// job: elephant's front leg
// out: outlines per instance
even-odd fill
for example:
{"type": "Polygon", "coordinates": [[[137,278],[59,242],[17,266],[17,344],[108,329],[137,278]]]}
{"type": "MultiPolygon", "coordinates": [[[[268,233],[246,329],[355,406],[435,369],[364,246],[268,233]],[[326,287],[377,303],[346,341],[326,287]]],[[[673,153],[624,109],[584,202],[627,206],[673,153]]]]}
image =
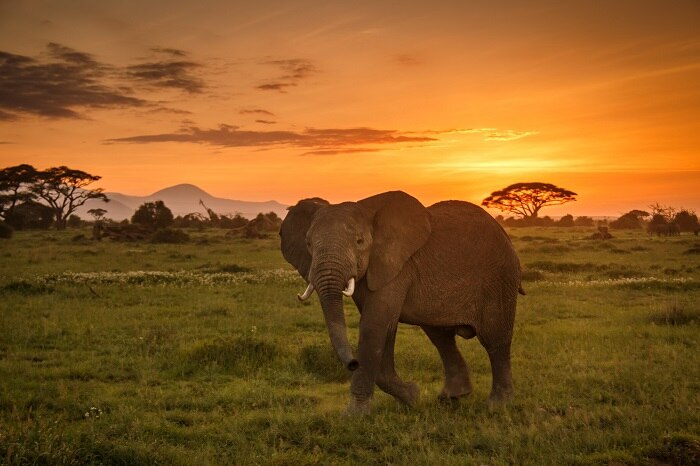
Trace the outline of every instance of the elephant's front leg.
{"type": "Polygon", "coordinates": [[[417,384],[410,382],[403,381],[396,372],[394,362],[394,349],[396,336],[397,326],[393,326],[389,331],[385,346],[379,375],[377,381],[377,385],[380,389],[396,398],[400,401],[410,406],[414,406],[418,400],[419,394],[419,388],[417,384]]]}
{"type": "Polygon", "coordinates": [[[364,308],[360,320],[360,332],[358,348],[358,353],[359,368],[353,372],[351,384],[351,399],[348,409],[348,414],[369,414],[371,401],[374,386],[380,375],[382,362],[388,338],[391,330],[397,328],[399,311],[386,302],[376,298],[373,303],[368,302],[364,308]]]}

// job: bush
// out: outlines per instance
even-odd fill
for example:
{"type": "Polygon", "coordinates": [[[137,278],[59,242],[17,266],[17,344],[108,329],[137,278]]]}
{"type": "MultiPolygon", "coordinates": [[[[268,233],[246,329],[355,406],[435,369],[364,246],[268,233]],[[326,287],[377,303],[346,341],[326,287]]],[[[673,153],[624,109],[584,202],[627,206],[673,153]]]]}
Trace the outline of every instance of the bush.
{"type": "Polygon", "coordinates": [[[156,229],[164,228],[169,226],[173,223],[174,219],[172,212],[162,201],[159,200],[154,202],[147,202],[141,205],[136,211],[132,217],[131,222],[135,224],[139,224],[149,228],[156,229]]]}
{"type": "Polygon", "coordinates": [[[574,224],[575,226],[586,227],[591,227],[595,225],[594,219],[588,216],[579,216],[574,220],[574,224]]]}
{"type": "Polygon", "coordinates": [[[11,238],[13,234],[14,230],[11,226],[3,222],[0,222],[0,238],[7,239],[11,238]]]}
{"type": "Polygon", "coordinates": [[[571,214],[567,214],[559,219],[556,223],[558,226],[565,227],[572,227],[575,225],[574,218],[571,214]]]}
{"type": "Polygon", "coordinates": [[[700,222],[697,216],[694,212],[685,209],[678,212],[675,216],[674,221],[679,227],[681,232],[695,232],[700,230],[700,222]]]}
{"type": "Polygon", "coordinates": [[[610,227],[614,229],[638,229],[642,227],[643,218],[649,215],[647,212],[638,210],[633,210],[626,213],[617,219],[610,222],[610,227]]]}
{"type": "Polygon", "coordinates": [[[174,244],[185,243],[189,241],[190,239],[189,235],[183,231],[178,229],[174,229],[164,228],[166,229],[157,230],[151,238],[151,243],[170,243],[174,244]]]}

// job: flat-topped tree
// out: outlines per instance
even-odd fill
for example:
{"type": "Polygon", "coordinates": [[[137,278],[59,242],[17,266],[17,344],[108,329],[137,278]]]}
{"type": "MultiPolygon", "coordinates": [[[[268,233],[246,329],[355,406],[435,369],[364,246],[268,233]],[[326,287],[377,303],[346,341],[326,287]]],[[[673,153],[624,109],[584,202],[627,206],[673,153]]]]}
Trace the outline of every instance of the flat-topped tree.
{"type": "Polygon", "coordinates": [[[486,207],[498,209],[505,212],[510,212],[525,218],[537,218],[539,210],[545,206],[558,205],[576,200],[577,193],[565,189],[548,183],[534,182],[527,182],[525,183],[516,183],[498,191],[492,192],[491,195],[484,199],[481,204],[486,207]]]}
{"type": "Polygon", "coordinates": [[[71,169],[65,166],[50,168],[38,173],[37,181],[32,185],[32,192],[45,201],[54,211],[56,229],[65,229],[67,220],[77,209],[90,199],[100,199],[107,203],[109,200],[101,188],[91,189],[86,187],[102,178],[79,170],[71,169]]]}

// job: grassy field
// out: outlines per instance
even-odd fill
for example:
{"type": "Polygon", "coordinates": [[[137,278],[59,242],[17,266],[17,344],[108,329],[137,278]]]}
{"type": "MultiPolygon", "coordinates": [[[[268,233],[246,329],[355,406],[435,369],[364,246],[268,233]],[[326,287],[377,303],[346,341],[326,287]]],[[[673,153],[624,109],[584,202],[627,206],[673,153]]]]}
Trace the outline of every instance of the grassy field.
{"type": "MultiPolygon", "coordinates": [[[[396,349],[399,374],[421,385],[421,401],[415,409],[407,409],[377,390],[371,417],[347,418],[343,413],[348,397],[348,379],[331,350],[317,298],[301,304],[295,297],[305,286],[279,254],[277,237],[266,240],[225,239],[223,231],[191,232],[192,241],[187,245],[93,242],[72,232],[17,232],[11,240],[0,240],[0,463],[19,464],[477,464],[589,464],[634,465],[700,464],[700,237],[649,238],[642,232],[613,232],[616,238],[605,242],[586,240],[591,229],[529,228],[510,231],[523,264],[527,296],[520,297],[513,348],[515,400],[503,409],[489,410],[487,403],[491,377],[486,353],[476,340],[458,342],[472,371],[475,393],[455,405],[440,403],[436,398],[442,383],[442,368],[437,352],[420,329],[401,325],[396,349]]],[[[345,302],[351,341],[357,341],[358,314],[349,301],[345,302]]]]}

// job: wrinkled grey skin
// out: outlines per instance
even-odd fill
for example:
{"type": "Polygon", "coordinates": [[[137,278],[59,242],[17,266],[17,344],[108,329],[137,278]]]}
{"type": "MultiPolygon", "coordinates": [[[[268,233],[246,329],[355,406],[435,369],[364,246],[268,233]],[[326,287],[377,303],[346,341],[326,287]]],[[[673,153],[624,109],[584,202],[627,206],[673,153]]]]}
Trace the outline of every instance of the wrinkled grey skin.
{"type": "Polygon", "coordinates": [[[360,201],[332,205],[319,198],[303,200],[289,210],[280,230],[282,254],[315,289],[319,297],[332,344],[342,362],[353,371],[349,414],[368,413],[374,385],[408,405],[416,404],[419,392],[416,384],[402,380],[394,369],[394,344],[398,322],[421,326],[437,349],[444,364],[445,381],[440,398],[458,398],[472,392],[468,368],[456,345],[455,335],[470,338],[476,336],[487,351],[492,367],[491,402],[502,402],[512,397],[510,351],[517,296],[520,286],[520,268],[518,258],[506,233],[491,216],[478,206],[462,201],[444,201],[426,208],[416,199],[400,191],[382,193],[360,201]],[[342,291],[353,276],[357,281],[352,298],[361,313],[358,352],[356,360],[346,336],[342,291]]]}

